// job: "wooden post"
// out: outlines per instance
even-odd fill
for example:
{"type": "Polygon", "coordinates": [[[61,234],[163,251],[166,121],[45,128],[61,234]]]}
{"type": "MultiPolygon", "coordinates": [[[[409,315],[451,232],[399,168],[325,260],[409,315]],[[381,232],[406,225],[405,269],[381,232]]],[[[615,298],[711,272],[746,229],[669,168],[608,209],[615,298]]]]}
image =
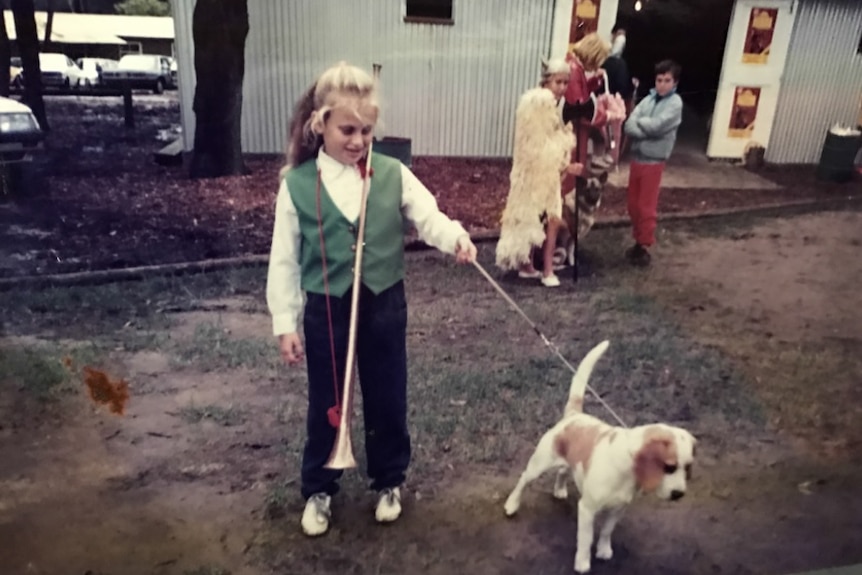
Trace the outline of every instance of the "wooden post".
{"type": "Polygon", "coordinates": [[[578,188],[576,183],[574,190],[574,202],[575,206],[574,219],[574,230],[571,232],[574,238],[573,257],[573,270],[572,275],[574,283],[577,283],[579,278],[579,232],[580,223],[579,214],[579,207],[578,188]]]}
{"type": "Polygon", "coordinates": [[[130,128],[134,128],[135,124],[133,110],[132,91],[129,83],[125,83],[123,87],[124,113],[125,127],[130,128]]]}

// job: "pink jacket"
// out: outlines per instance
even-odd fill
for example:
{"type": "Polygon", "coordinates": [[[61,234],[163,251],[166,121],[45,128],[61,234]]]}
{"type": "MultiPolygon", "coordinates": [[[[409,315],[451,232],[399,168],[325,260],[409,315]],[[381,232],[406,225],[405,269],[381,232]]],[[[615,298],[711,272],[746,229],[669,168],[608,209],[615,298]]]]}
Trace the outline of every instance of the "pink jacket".
{"type": "MultiPolygon", "coordinates": [[[[602,85],[604,76],[598,75],[588,79],[581,63],[573,54],[569,53],[566,57],[570,67],[570,77],[568,86],[564,96],[566,101],[571,104],[581,104],[588,101],[594,91],[602,85]]],[[[582,125],[589,125],[601,127],[605,125],[607,121],[607,106],[600,101],[596,101],[595,110],[592,120],[583,119],[582,125]]]]}

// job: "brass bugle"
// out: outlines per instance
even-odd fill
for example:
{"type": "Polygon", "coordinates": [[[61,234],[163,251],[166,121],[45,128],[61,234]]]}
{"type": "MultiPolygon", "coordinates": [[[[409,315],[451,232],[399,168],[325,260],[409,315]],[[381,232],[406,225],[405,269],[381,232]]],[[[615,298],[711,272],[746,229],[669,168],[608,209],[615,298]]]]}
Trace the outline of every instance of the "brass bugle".
{"type": "MultiPolygon", "coordinates": [[[[370,186],[370,177],[364,177],[360,208],[359,225],[357,233],[353,283],[351,297],[351,311],[349,321],[348,345],[343,389],[342,389],[340,418],[332,451],[324,467],[331,469],[344,469],[357,467],[357,463],[353,454],[351,436],[351,425],[353,405],[353,392],[355,381],[355,354],[359,304],[359,295],[361,287],[361,270],[364,240],[367,198],[370,186]]],[[[370,169],[371,147],[370,144],[366,161],[366,175],[370,169]]]]}
{"type": "MultiPolygon", "coordinates": [[[[361,274],[364,245],[367,200],[370,186],[372,142],[370,142],[365,161],[365,175],[363,182],[354,266],[354,275],[352,287],[347,356],[345,366],[345,375],[342,395],[340,419],[333,448],[324,467],[330,469],[342,469],[355,468],[357,463],[353,454],[351,435],[351,425],[353,406],[353,393],[355,382],[355,359],[357,327],[359,307],[359,295],[361,287],[361,274]]],[[[381,65],[373,64],[373,76],[376,83],[378,79],[381,65]]]]}

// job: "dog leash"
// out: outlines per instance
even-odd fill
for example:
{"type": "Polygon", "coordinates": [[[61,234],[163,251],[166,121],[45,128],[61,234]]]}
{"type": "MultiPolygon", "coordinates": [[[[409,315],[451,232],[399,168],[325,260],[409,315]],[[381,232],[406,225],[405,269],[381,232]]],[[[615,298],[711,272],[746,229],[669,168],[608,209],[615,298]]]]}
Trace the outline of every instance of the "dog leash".
{"type": "MultiPolygon", "coordinates": [[[[533,329],[539,336],[543,342],[563,363],[575,375],[577,371],[576,368],[570,364],[555,345],[546,337],[538,327],[523,311],[514,301],[478,262],[474,257],[472,263],[487,280],[533,329]]],[[[625,429],[629,427],[601,396],[588,384],[586,388],[625,429]]]]}

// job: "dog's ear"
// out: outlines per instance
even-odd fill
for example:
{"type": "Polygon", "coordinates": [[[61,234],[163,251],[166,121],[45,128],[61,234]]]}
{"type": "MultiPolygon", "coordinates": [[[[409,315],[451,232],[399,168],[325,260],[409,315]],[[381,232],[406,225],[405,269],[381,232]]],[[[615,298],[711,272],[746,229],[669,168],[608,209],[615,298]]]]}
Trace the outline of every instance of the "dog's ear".
{"type": "Polygon", "coordinates": [[[585,177],[581,176],[577,176],[575,181],[576,185],[575,186],[576,190],[582,190],[586,188],[587,184],[587,180],[585,177]]]}
{"type": "Polygon", "coordinates": [[[648,493],[656,490],[660,485],[665,474],[666,465],[676,465],[677,461],[676,446],[671,434],[661,434],[650,438],[646,438],[641,448],[637,453],[634,460],[634,472],[637,485],[643,491],[648,493]]]}
{"type": "Polygon", "coordinates": [[[602,171],[598,176],[598,178],[599,182],[603,185],[607,182],[608,178],[608,172],[606,171],[602,171]]]}

